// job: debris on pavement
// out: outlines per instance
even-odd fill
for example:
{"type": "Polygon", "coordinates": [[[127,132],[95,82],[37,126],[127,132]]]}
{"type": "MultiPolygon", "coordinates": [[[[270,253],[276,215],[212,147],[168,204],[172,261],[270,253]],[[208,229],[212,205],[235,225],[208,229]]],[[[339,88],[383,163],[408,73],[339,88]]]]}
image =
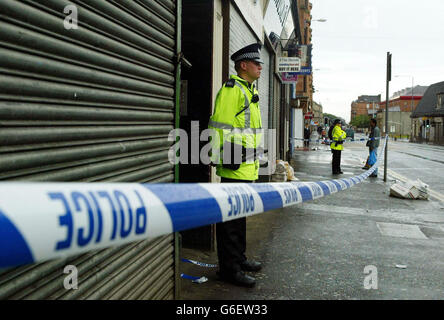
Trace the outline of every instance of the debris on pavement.
{"type": "Polygon", "coordinates": [[[390,191],[390,196],[406,199],[411,199],[428,200],[429,196],[428,185],[422,182],[422,181],[418,179],[415,181],[397,182],[391,186],[390,191]]]}
{"type": "Polygon", "coordinates": [[[276,163],[276,168],[275,172],[272,176],[271,178],[271,182],[281,182],[294,181],[298,181],[298,180],[294,175],[294,169],[290,166],[288,162],[281,160],[277,160],[276,163]]]}
{"type": "Polygon", "coordinates": [[[276,167],[275,171],[272,175],[271,178],[271,182],[286,182],[287,180],[287,174],[285,165],[284,161],[280,160],[277,160],[276,163],[276,167]]]}
{"type": "Polygon", "coordinates": [[[286,165],[287,169],[287,181],[295,181],[299,180],[294,176],[294,170],[288,163],[287,161],[286,165]]]}

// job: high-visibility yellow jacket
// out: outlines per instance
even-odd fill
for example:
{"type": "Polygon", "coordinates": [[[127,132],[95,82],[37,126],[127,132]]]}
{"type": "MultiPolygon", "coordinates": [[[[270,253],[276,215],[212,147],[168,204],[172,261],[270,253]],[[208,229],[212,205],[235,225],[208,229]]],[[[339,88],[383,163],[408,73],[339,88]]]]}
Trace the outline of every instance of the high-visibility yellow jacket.
{"type": "Polygon", "coordinates": [[[331,149],[335,150],[339,150],[341,151],[343,150],[343,146],[342,142],[341,144],[336,143],[339,142],[344,141],[346,137],[346,135],[345,131],[343,131],[339,125],[337,125],[333,128],[332,135],[333,141],[330,145],[331,149]]]}
{"type": "Polygon", "coordinates": [[[258,91],[245,80],[232,74],[229,81],[219,90],[216,100],[214,112],[209,121],[209,128],[215,130],[218,138],[212,140],[212,146],[213,150],[219,150],[221,155],[212,153],[212,161],[217,164],[217,169],[216,174],[222,177],[240,180],[248,180],[252,181],[258,179],[259,161],[253,159],[243,162],[239,158],[240,167],[236,170],[234,170],[222,167],[223,153],[223,147],[226,142],[230,142],[248,149],[256,149],[260,144],[262,136],[262,126],[260,110],[258,102],[252,102],[252,98],[254,94],[258,95],[258,91]]]}

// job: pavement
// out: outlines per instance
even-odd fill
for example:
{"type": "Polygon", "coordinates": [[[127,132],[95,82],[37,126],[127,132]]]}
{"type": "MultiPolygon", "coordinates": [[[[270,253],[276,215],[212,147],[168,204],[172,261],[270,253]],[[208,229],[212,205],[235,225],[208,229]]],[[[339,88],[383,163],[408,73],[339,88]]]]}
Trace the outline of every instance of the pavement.
{"type": "MultiPolygon", "coordinates": [[[[207,277],[208,281],[198,284],[185,279],[181,280],[181,300],[347,300],[444,299],[444,203],[436,200],[407,200],[390,197],[389,190],[396,177],[388,176],[387,184],[383,180],[383,168],[379,167],[379,178],[370,178],[347,190],[325,197],[290,207],[271,211],[247,218],[247,257],[263,262],[263,269],[254,275],[258,281],[254,288],[244,288],[220,281],[216,274],[217,268],[205,268],[188,263],[180,262],[181,272],[190,275],[207,277]]],[[[327,146],[317,145],[318,150],[296,151],[290,162],[295,171],[295,176],[301,181],[318,181],[338,178],[331,175],[331,153],[327,146]]],[[[362,173],[364,144],[347,144],[342,156],[342,169],[346,178],[362,173]]],[[[217,252],[182,248],[180,257],[217,265],[217,252]]]]}

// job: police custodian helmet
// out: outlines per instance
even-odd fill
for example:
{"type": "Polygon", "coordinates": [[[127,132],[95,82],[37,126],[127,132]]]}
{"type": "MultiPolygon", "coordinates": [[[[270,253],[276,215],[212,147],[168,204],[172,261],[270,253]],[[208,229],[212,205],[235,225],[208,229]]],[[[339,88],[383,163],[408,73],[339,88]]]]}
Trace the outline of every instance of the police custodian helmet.
{"type": "Polygon", "coordinates": [[[258,62],[262,64],[264,63],[261,59],[260,53],[261,51],[261,44],[257,43],[254,43],[243,48],[232,54],[231,59],[235,62],[246,60],[248,60],[258,62]]]}

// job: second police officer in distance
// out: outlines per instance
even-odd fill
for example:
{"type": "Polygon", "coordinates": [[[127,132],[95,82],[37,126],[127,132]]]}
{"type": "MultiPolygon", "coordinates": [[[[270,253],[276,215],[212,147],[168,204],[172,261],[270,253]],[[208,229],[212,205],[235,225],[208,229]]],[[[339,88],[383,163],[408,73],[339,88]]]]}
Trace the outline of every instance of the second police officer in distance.
{"type": "Polygon", "coordinates": [[[343,148],[343,143],[346,137],[346,133],[342,130],[341,124],[341,120],[339,119],[335,119],[333,125],[334,127],[332,133],[332,140],[333,140],[330,145],[333,156],[332,163],[332,173],[335,174],[341,174],[343,173],[341,169],[341,153],[344,147],[343,148]]]}

